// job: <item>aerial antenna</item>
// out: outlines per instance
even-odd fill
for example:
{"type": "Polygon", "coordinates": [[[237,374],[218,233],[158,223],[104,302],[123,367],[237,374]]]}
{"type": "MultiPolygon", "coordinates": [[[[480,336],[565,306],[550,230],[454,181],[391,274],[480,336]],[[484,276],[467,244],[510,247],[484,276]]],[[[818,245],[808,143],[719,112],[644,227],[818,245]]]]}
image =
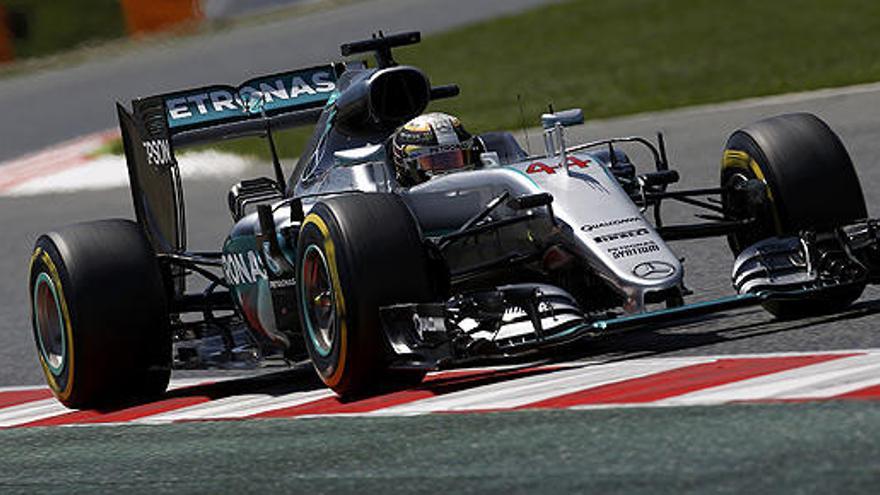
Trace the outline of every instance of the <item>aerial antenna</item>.
{"type": "Polygon", "coordinates": [[[266,117],[265,121],[268,144],[270,148],[274,171],[280,191],[284,191],[285,187],[285,179],[281,163],[278,154],[271,126],[270,120],[266,117]]]}
{"type": "Polygon", "coordinates": [[[660,156],[660,160],[659,167],[662,170],[668,170],[668,160],[666,150],[664,135],[661,131],[657,133],[657,138],[660,156]]]}
{"type": "Polygon", "coordinates": [[[284,192],[285,186],[285,179],[282,166],[278,154],[272,130],[271,121],[266,112],[265,107],[265,94],[260,92],[256,92],[251,95],[255,95],[260,99],[259,106],[259,111],[264,122],[266,134],[271,154],[276,181],[280,190],[284,192]]]}
{"type": "Polygon", "coordinates": [[[529,136],[527,129],[523,105],[521,94],[517,94],[517,100],[520,112],[522,130],[525,137],[528,156],[532,155],[530,147],[530,143],[529,136]]]}

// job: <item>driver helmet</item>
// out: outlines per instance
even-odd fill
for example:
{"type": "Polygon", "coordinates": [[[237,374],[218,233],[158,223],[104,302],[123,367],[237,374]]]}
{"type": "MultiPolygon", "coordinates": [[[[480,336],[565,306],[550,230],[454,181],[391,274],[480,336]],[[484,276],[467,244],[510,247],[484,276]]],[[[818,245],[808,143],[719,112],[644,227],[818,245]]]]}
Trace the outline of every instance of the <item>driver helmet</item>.
{"type": "Polygon", "coordinates": [[[403,185],[420,183],[435,175],[474,168],[479,155],[475,147],[474,139],[464,128],[457,117],[443,113],[436,112],[422,115],[411,120],[397,130],[392,139],[393,160],[398,179],[403,185]]]}

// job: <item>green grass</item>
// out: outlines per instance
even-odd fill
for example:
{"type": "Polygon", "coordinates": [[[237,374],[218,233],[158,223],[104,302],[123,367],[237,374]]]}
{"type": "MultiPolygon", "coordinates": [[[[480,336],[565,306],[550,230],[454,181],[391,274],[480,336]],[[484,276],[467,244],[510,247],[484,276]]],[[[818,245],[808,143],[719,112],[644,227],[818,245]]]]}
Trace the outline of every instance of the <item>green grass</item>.
{"type": "Polygon", "coordinates": [[[86,43],[93,43],[118,38],[125,34],[123,14],[118,0],[5,0],[1,2],[9,13],[21,19],[26,19],[24,30],[14,41],[16,57],[20,59],[43,56],[70,49],[86,43]]]}
{"type": "Polygon", "coordinates": [[[557,109],[582,106],[590,119],[756,96],[880,80],[880,3],[873,0],[742,0],[734,3],[711,0],[582,0],[542,8],[528,13],[480,24],[430,38],[424,45],[401,51],[401,60],[420,64],[437,83],[458,82],[463,94],[457,101],[437,105],[462,116],[463,121],[476,130],[517,127],[521,123],[515,98],[522,95],[529,124],[537,125],[536,117],[551,101],[557,109]]]}
{"type": "MultiPolygon", "coordinates": [[[[68,67],[94,60],[102,60],[129,53],[140,45],[160,43],[168,48],[171,44],[232,29],[258,25],[285,17],[298,17],[366,0],[317,0],[292,4],[280,9],[232,18],[205,19],[195,24],[185,23],[170,30],[140,35],[131,38],[126,35],[120,0],[0,0],[9,15],[30,18],[35,14],[48,16],[37,20],[39,40],[26,40],[14,35],[17,51],[17,60],[0,65],[0,79],[46,70],[68,67]],[[82,11],[88,11],[89,15],[83,15],[82,11]]],[[[29,33],[33,32],[34,21],[29,21],[29,33]]]]}
{"type": "MultiPolygon", "coordinates": [[[[436,85],[457,82],[463,90],[459,98],[435,103],[432,108],[458,114],[472,132],[521,126],[517,95],[522,97],[527,125],[534,126],[550,102],[555,108],[582,107],[590,119],[751,97],[880,80],[880,3],[873,0],[776,0],[743,0],[735,3],[704,0],[581,0],[540,8],[518,15],[484,22],[426,38],[421,45],[397,50],[399,61],[423,67],[436,85]]],[[[222,150],[268,157],[264,141],[242,140],[221,144],[222,150]]],[[[309,132],[296,129],[279,138],[284,156],[297,155],[309,132]]]]}
{"type": "MultiPolygon", "coordinates": [[[[263,138],[249,137],[250,138],[233,139],[198,147],[197,149],[213,148],[218,150],[237,154],[254,156],[264,160],[272,160],[267,140],[263,138]]],[[[287,129],[273,133],[280,158],[289,160],[298,156],[312,133],[312,127],[307,128],[287,129]]]]}

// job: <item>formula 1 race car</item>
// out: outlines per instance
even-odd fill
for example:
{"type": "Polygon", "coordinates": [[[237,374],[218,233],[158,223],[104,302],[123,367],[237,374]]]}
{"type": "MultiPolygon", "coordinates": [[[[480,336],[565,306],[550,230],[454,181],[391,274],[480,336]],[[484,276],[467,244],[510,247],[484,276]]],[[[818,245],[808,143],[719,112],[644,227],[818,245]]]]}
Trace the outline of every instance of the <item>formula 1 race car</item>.
{"type": "Polygon", "coordinates": [[[583,122],[579,109],[543,114],[544,153],[530,157],[509,132],[478,134],[479,164],[472,170],[443,174],[415,184],[400,183],[391,164],[388,140],[401,125],[422,113],[431,101],[459,94],[456,85],[432,86],[422,70],[396,64],[391,49],[420,41],[419,33],[380,35],[340,47],[344,56],[374,52],[376,65],[353,60],[255,78],[239,86],[211,86],[134,100],[130,109],[117,105],[137,221],[107,220],[71,225],[39,237],[29,266],[34,336],[46,378],[59,401],[72,408],[96,407],[150,399],[164,392],[172,369],[257,367],[269,357],[311,363],[324,383],[343,397],[364,394],[390,383],[417,383],[427,371],[488,358],[513,357],[617,331],[759,303],[778,316],[835,311],[853,302],[880,273],[880,222],[869,220],[855,169],[839,138],[815,115],[789,114],[763,120],[732,133],[724,150],[718,186],[692,190],[669,190],[680,177],[668,165],[663,138],[627,137],[573,145],[565,141],[565,127],[583,122]],[[229,190],[228,207],[234,223],[220,252],[190,252],[186,247],[183,194],[175,150],[182,146],[256,134],[266,137],[273,154],[274,177],[243,180],[229,190]],[[735,296],[687,304],[682,265],[670,241],[726,235],[733,254],[735,296]],[[314,135],[287,179],[275,152],[274,130],[314,124],[314,135]],[[670,199],[705,210],[698,224],[666,225],[661,218],[661,204],[670,199]],[[625,150],[641,147],[654,161],[651,171],[637,170],[625,150]],[[653,208],[653,222],[643,215],[653,208]]]}

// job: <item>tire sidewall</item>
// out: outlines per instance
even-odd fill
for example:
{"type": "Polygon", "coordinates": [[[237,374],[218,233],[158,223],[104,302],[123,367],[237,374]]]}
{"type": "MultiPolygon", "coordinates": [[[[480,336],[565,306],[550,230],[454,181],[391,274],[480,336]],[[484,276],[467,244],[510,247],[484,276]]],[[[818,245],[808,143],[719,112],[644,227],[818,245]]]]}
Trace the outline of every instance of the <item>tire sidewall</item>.
{"type": "Polygon", "coordinates": [[[728,242],[733,252],[737,254],[750,245],[761,240],[783,234],[786,215],[782,210],[781,205],[776,200],[779,193],[775,191],[776,180],[771,169],[767,165],[767,160],[763,153],[749,136],[742,132],[738,131],[731,136],[725,150],[722,163],[721,182],[722,187],[732,185],[738,175],[748,179],[757,179],[764,183],[766,190],[764,198],[764,204],[760,207],[756,221],[756,225],[752,225],[747,232],[728,235],[728,242]]]}
{"type": "Polygon", "coordinates": [[[338,228],[328,208],[319,203],[304,220],[299,234],[297,268],[297,275],[300,282],[297,286],[297,295],[299,299],[301,320],[307,350],[315,368],[329,387],[337,387],[346,373],[346,366],[351,336],[349,322],[351,318],[348,308],[346,296],[349,292],[345,284],[349,278],[345,272],[340,273],[340,268],[346,269],[345,253],[340,251],[333,238],[338,239],[338,228]],[[315,330],[312,326],[305,302],[306,293],[305,278],[303,271],[305,257],[310,249],[317,249],[323,257],[333,285],[333,301],[337,315],[332,328],[332,342],[328,353],[322,354],[317,348],[315,330]]]}
{"type": "Polygon", "coordinates": [[[37,242],[30,261],[29,292],[31,300],[31,315],[34,340],[37,345],[39,362],[51,391],[63,402],[70,401],[76,380],[74,374],[76,353],[78,345],[73,333],[73,321],[72,308],[65,293],[65,288],[71,286],[67,269],[54,243],[44,235],[37,242]],[[45,355],[45,346],[39,333],[35,291],[38,279],[47,276],[54,294],[60,315],[63,329],[64,349],[61,368],[57,372],[53,371],[45,355]]]}
{"type": "Polygon", "coordinates": [[[164,279],[154,252],[139,225],[127,220],[104,220],[69,226],[42,236],[37,241],[31,261],[29,281],[34,336],[40,363],[52,392],[64,405],[74,408],[107,407],[151,399],[164,392],[170,378],[171,360],[171,333],[164,279]],[[47,360],[37,326],[37,306],[35,286],[48,278],[57,297],[64,328],[65,354],[61,368],[53,372],[47,360]]]}
{"type": "Polygon", "coordinates": [[[428,256],[417,221],[403,201],[393,194],[377,193],[365,193],[330,197],[316,204],[305,218],[301,226],[297,251],[298,300],[305,344],[316,370],[326,384],[341,396],[355,396],[375,390],[394,381],[395,371],[387,369],[393,356],[382,327],[380,308],[385,305],[434,301],[437,296],[436,275],[432,274],[428,256]],[[334,301],[338,314],[332,348],[324,355],[319,352],[309,327],[309,309],[305,307],[304,297],[306,282],[303,271],[304,260],[309,249],[320,250],[332,272],[334,290],[338,296],[334,301]]]}

